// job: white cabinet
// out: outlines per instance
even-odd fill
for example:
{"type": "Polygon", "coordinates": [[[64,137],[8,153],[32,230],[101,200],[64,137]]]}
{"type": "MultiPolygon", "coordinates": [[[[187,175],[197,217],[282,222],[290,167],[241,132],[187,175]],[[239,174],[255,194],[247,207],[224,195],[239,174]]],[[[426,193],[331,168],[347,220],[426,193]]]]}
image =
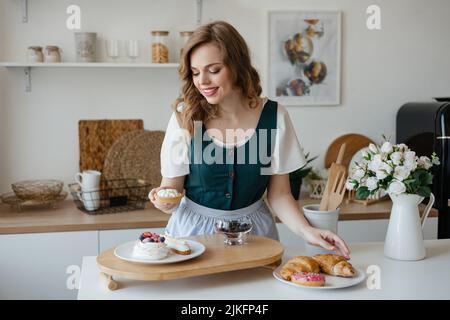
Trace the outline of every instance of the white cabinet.
{"type": "MultiPolygon", "coordinates": [[[[71,279],[78,277],[77,270],[81,265],[83,256],[95,256],[104,251],[126,242],[136,240],[142,232],[147,231],[163,233],[165,228],[147,228],[143,229],[133,229],[111,230],[28,234],[0,235],[0,299],[76,299],[77,289],[70,289],[71,279]],[[67,274],[69,267],[72,273],[67,274]]],[[[369,220],[340,221],[338,227],[340,236],[345,239],[347,243],[384,241],[389,219],[369,220]]],[[[304,241],[289,230],[286,225],[279,223],[277,227],[280,235],[280,239],[284,246],[294,246],[299,248],[299,254],[303,251],[304,241]]],[[[424,239],[437,239],[437,218],[429,218],[424,229],[424,239]]]]}
{"type": "Polygon", "coordinates": [[[98,231],[85,231],[79,232],[38,233],[28,234],[0,235],[0,299],[76,299],[77,289],[69,289],[71,278],[79,281],[77,272],[81,266],[83,256],[94,256],[98,254],[98,231]],[[67,270],[72,270],[71,274],[67,274],[67,270]]]}

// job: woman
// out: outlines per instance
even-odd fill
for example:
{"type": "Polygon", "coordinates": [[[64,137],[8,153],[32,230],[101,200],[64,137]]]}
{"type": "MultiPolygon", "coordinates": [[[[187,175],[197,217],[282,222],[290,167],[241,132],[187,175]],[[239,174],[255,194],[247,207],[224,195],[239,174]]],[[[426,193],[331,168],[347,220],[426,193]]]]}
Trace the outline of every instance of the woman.
{"type": "Polygon", "coordinates": [[[270,99],[260,97],[261,91],[259,75],[251,64],[248,48],[244,40],[234,27],[224,21],[216,21],[200,27],[195,31],[183,49],[180,68],[180,74],[183,84],[181,97],[174,104],[174,112],[169,122],[161,151],[161,171],[163,178],[160,187],[153,189],[149,196],[153,204],[162,211],[172,214],[166,229],[169,234],[180,237],[214,233],[214,223],[220,218],[230,218],[249,217],[253,224],[252,233],[278,239],[277,229],[272,215],[262,197],[267,190],[267,201],[274,213],[295,233],[305,239],[308,243],[332,250],[345,257],[349,258],[349,250],[345,242],[332,232],[311,227],[305,219],[291,193],[288,174],[304,165],[305,159],[286,109],[270,99]],[[179,191],[185,190],[185,197],[177,204],[163,203],[157,200],[156,193],[163,188],[173,188],[179,191]]]}

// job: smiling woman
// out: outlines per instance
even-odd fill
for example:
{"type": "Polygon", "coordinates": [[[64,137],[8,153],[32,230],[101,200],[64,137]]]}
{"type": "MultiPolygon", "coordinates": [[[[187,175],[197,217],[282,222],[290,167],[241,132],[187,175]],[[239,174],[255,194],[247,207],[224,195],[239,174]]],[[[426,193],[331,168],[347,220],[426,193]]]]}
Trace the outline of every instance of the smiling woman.
{"type": "Polygon", "coordinates": [[[345,242],[332,232],[311,227],[301,212],[291,193],[288,174],[302,167],[307,162],[286,109],[270,99],[260,97],[261,88],[259,75],[251,63],[249,50],[244,40],[234,27],[224,21],[216,21],[200,27],[192,34],[182,51],[181,63],[179,71],[183,83],[181,97],[174,102],[174,112],[169,122],[161,151],[161,171],[163,178],[160,187],[153,189],[149,196],[156,207],[167,213],[173,213],[165,230],[174,237],[181,237],[214,233],[216,223],[220,220],[251,220],[253,234],[278,239],[278,234],[274,219],[263,197],[267,190],[267,200],[272,209],[291,230],[311,243],[348,257],[349,252],[345,242]],[[160,189],[177,189],[180,193],[184,191],[184,197],[177,203],[160,201],[156,195],[160,189]],[[209,155],[207,161],[198,161],[205,154],[209,155]],[[180,130],[188,134],[179,135],[180,130]]]}

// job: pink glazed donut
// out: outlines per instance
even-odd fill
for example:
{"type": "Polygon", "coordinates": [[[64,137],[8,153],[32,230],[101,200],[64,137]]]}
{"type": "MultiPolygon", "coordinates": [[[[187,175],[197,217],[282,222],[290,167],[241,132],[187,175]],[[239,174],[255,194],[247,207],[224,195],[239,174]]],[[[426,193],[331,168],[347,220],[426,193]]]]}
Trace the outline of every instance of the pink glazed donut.
{"type": "Polygon", "coordinates": [[[317,287],[326,285],[325,284],[325,277],[323,274],[317,273],[301,272],[300,272],[293,274],[291,277],[291,281],[297,284],[304,286],[312,286],[317,287]]]}

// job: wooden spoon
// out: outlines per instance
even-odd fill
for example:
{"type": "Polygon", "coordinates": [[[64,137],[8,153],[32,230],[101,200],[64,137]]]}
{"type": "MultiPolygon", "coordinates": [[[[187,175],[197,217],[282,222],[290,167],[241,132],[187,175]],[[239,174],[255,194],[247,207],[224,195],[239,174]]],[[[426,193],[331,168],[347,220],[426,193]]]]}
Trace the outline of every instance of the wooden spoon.
{"type": "MultiPolygon", "coordinates": [[[[342,165],[342,161],[345,151],[346,147],[346,143],[343,143],[340,147],[340,149],[335,163],[334,161],[331,166],[329,171],[329,175],[325,189],[322,198],[319,209],[321,211],[326,211],[330,209],[328,204],[331,190],[340,173],[346,174],[347,169],[346,166],[342,165]]],[[[345,186],[345,180],[344,183],[345,186]]],[[[336,201],[336,199],[333,200],[336,201]]]]}

